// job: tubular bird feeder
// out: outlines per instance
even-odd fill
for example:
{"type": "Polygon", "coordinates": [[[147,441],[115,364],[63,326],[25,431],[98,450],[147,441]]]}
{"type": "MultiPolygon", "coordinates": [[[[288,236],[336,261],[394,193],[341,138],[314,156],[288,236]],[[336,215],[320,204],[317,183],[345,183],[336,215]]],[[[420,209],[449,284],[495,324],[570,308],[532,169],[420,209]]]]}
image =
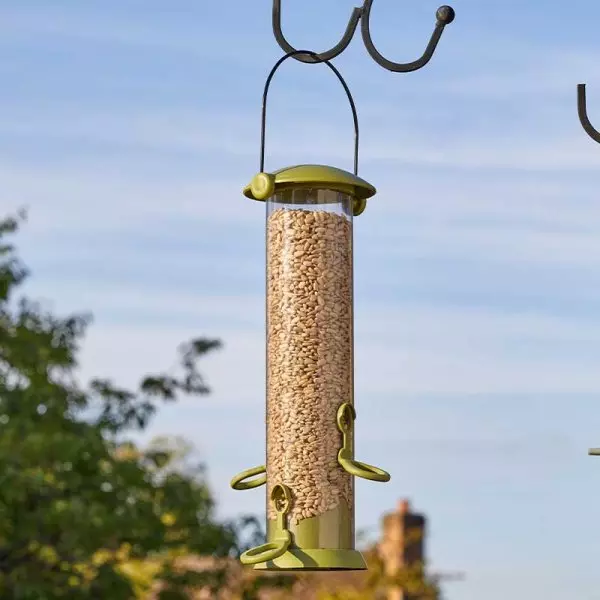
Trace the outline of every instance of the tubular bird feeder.
{"type": "MultiPolygon", "coordinates": [[[[235,490],[250,490],[266,484],[267,522],[267,543],[242,553],[241,562],[263,570],[366,570],[364,558],[355,548],[354,505],[354,478],[359,477],[377,482],[388,482],[391,476],[384,470],[356,460],[354,452],[354,429],[357,413],[354,406],[353,305],[353,219],[363,213],[370,198],[376,194],[376,188],[358,175],[359,125],[355,103],[343,76],[328,60],[342,52],[351,39],[359,19],[363,18],[363,35],[367,42],[371,0],[366,0],[364,8],[355,10],[344,38],[335,48],[321,55],[311,51],[292,49],[281,33],[279,0],[273,2],[273,22],[276,39],[287,52],[275,65],[266,80],[263,95],[261,129],[260,170],[243,192],[246,197],[266,204],[267,287],[266,292],[267,389],[266,394],[266,463],[237,474],[230,483],[235,490]],[[268,92],[277,69],[289,58],[327,65],[342,84],[350,104],[355,132],[353,173],[327,165],[303,164],[265,173],[265,139],[268,92]]],[[[417,70],[429,61],[445,24],[455,18],[451,8],[443,7],[447,22],[439,24],[421,60],[390,70],[403,71],[417,70]]]]}

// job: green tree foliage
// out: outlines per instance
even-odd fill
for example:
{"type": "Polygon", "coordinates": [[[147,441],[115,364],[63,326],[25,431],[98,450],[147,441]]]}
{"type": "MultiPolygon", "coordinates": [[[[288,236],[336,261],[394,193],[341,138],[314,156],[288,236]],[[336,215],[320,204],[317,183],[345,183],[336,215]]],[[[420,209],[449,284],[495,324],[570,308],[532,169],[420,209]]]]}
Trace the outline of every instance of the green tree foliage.
{"type": "Polygon", "coordinates": [[[237,522],[216,522],[213,503],[201,466],[191,463],[189,447],[163,439],[143,450],[126,440],[127,434],[145,428],[162,402],[175,401],[180,395],[206,395],[210,390],[197,369],[197,359],[221,347],[217,339],[195,339],[180,348],[180,373],[144,377],[135,391],[120,389],[107,379],[96,379],[83,386],[75,376],[78,352],[90,318],[84,314],[58,318],[28,299],[14,296],[28,274],[8,239],[16,232],[24,215],[0,221],[0,597],[7,600],[98,599],[124,600],[143,595],[150,583],[158,577],[166,582],[160,593],[162,598],[184,598],[186,586],[209,585],[218,588],[227,576],[226,569],[182,572],[173,568],[174,560],[185,553],[221,557],[235,556],[246,547],[263,541],[256,521],[248,517],[237,522]]]}

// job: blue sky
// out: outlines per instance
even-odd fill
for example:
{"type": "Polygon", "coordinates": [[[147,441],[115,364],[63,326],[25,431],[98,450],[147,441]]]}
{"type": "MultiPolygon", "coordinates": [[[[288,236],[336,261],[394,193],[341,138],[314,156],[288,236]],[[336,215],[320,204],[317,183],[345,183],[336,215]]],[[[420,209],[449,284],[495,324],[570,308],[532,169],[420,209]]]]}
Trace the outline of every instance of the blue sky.
{"type": "MultiPolygon", "coordinates": [[[[455,0],[457,19],[443,35],[436,55],[426,69],[409,75],[390,74],[370,60],[359,36],[336,62],[355,94],[361,125],[361,174],[380,191],[355,225],[357,457],[389,469],[393,480],[386,485],[357,482],[357,526],[377,529],[379,517],[405,495],[430,517],[429,558],[434,569],[466,571],[467,580],[445,586],[448,600],[599,599],[600,465],[586,455],[588,446],[600,445],[600,199],[600,148],[587,138],[576,119],[576,83],[587,82],[590,118],[600,126],[599,4],[586,0],[568,2],[455,0]]],[[[27,290],[60,311],[92,311],[96,317],[83,350],[82,376],[111,376],[124,385],[135,383],[140,374],[172,364],[175,346],[194,335],[220,336],[226,347],[204,361],[204,372],[215,392],[210,398],[184,401],[161,412],[149,434],[180,434],[193,441],[208,464],[221,515],[263,511],[263,493],[236,494],[227,488],[231,475],[264,459],[264,211],[241,196],[241,189],[258,170],[260,99],[265,76],[281,53],[270,32],[270,1],[192,2],[188,0],[38,1],[0,2],[0,207],[3,213],[28,205],[29,222],[19,237],[20,250],[34,273],[27,290]]],[[[352,168],[352,127],[343,91],[327,68],[287,61],[272,86],[267,139],[267,167],[273,169],[299,162],[319,162],[352,168]]],[[[408,61],[420,54],[432,30],[436,2],[376,2],[372,12],[373,41],[390,60],[408,61]]],[[[336,43],[355,3],[351,1],[283,0],[284,31],[292,44],[320,51],[336,43]]]]}

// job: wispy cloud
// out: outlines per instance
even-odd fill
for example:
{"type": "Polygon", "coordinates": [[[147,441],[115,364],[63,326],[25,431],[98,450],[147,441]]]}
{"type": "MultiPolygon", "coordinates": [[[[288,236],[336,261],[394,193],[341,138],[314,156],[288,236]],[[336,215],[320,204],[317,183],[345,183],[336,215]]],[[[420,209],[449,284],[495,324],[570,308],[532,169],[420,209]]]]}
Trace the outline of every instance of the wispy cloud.
{"type": "MultiPolygon", "coordinates": [[[[420,393],[591,393],[600,392],[596,375],[597,355],[594,350],[600,343],[600,329],[587,319],[541,317],[534,314],[508,314],[498,311],[416,306],[397,302],[393,309],[372,305],[357,314],[356,349],[356,392],[365,395],[420,393]]],[[[101,308],[96,328],[92,329],[83,371],[89,375],[96,369],[128,379],[148,367],[149,354],[135,349],[152,348],[152,364],[170,364],[175,347],[193,335],[222,336],[228,349],[207,360],[206,368],[214,381],[215,397],[223,402],[242,403],[253,400],[264,386],[264,303],[261,297],[210,297],[200,292],[195,296],[177,293],[163,293],[153,285],[136,292],[126,286],[111,292],[84,281],[78,286],[57,285],[53,295],[59,310],[72,309],[73,299],[101,308]],[[121,352],[130,358],[124,364],[120,355],[110,351],[116,338],[121,352]],[[239,376],[231,379],[233,371],[239,376]]]]}
{"type": "MultiPolygon", "coordinates": [[[[250,44],[254,39],[253,33],[242,30],[223,27],[217,31],[206,19],[199,18],[202,14],[198,7],[181,5],[168,11],[156,4],[163,16],[158,21],[156,11],[141,10],[132,2],[106,10],[88,5],[84,8],[76,6],[69,7],[68,12],[41,4],[37,7],[15,6],[1,10],[3,38],[12,39],[25,39],[29,36],[45,36],[68,43],[100,42],[110,47],[134,47],[153,52],[184,52],[195,59],[212,60],[228,58],[241,65],[249,59],[242,53],[238,52],[234,44],[250,44]],[[187,12],[192,19],[180,19],[187,12]],[[203,43],[198,43],[199,34],[202,38],[203,43]],[[219,53],[214,52],[218,44],[219,53]]],[[[249,6],[245,10],[240,3],[237,8],[240,13],[249,11],[249,6]]]]}

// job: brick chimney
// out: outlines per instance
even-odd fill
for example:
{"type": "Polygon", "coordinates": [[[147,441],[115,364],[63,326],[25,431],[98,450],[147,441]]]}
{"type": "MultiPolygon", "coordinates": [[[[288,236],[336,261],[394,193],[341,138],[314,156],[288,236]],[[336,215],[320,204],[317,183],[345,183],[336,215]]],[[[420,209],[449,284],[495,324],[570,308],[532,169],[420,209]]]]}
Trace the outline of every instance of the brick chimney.
{"type": "MultiPolygon", "coordinates": [[[[402,567],[408,567],[417,563],[424,563],[424,541],[426,520],[423,515],[412,512],[410,503],[407,499],[403,499],[398,502],[396,511],[385,515],[383,519],[383,531],[382,538],[378,546],[378,553],[383,563],[385,575],[390,576],[397,574],[402,567]]],[[[415,600],[398,589],[390,589],[387,596],[387,600],[415,600]]]]}

